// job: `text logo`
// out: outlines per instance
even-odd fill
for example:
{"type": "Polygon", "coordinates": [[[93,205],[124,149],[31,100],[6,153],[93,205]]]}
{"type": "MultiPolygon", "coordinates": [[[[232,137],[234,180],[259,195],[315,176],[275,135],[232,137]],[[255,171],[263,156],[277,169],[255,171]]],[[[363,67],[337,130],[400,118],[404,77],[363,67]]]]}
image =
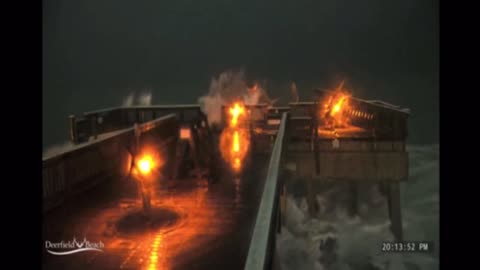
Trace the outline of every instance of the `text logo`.
{"type": "Polygon", "coordinates": [[[88,251],[92,251],[103,252],[104,245],[101,241],[99,242],[91,242],[84,238],[81,242],[76,240],[74,236],[73,241],[66,241],[57,242],[45,241],[45,247],[48,253],[55,255],[68,255],[76,253],[88,251]]]}

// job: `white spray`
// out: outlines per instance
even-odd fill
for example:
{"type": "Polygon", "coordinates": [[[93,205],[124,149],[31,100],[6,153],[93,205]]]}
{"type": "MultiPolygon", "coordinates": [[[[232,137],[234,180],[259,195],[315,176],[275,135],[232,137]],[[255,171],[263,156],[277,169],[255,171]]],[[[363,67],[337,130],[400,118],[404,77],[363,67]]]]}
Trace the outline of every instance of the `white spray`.
{"type": "Polygon", "coordinates": [[[128,107],[131,106],[137,105],[146,106],[151,105],[152,98],[152,94],[150,89],[148,89],[143,91],[138,95],[134,92],[131,93],[123,99],[122,106],[128,107]],[[134,100],[135,102],[135,97],[137,97],[136,101],[137,101],[135,104],[134,100]]]}

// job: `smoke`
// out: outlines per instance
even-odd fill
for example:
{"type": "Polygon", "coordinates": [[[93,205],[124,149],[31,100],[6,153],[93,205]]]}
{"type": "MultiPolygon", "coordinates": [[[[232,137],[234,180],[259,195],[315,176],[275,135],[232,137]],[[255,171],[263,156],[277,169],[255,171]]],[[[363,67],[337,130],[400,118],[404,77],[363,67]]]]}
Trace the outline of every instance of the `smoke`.
{"type": "Polygon", "coordinates": [[[199,100],[202,110],[207,116],[207,118],[209,122],[209,124],[219,124],[221,120],[221,107],[224,102],[224,100],[220,94],[211,94],[213,95],[201,97],[199,100]]]}
{"type": "Polygon", "coordinates": [[[259,90],[255,91],[250,91],[246,93],[243,97],[244,101],[246,105],[255,105],[259,103],[262,94],[262,90],[259,90]]]}
{"type": "Polygon", "coordinates": [[[43,152],[42,154],[43,158],[51,157],[52,156],[68,151],[72,149],[74,145],[71,141],[68,141],[61,143],[47,147],[43,152]]]}
{"type": "Polygon", "coordinates": [[[290,88],[291,93],[292,97],[292,102],[299,102],[299,96],[296,84],[295,82],[292,82],[290,88]]]}
{"type": "Polygon", "coordinates": [[[249,89],[245,78],[245,74],[243,70],[228,70],[223,72],[217,77],[213,77],[211,80],[208,94],[199,98],[198,101],[201,106],[202,110],[207,116],[210,124],[219,124],[221,120],[221,107],[234,101],[235,100],[242,100],[247,105],[255,105],[263,101],[267,103],[275,103],[268,96],[264,88],[259,83],[255,84],[253,88],[249,89]]]}
{"type": "Polygon", "coordinates": [[[142,93],[138,98],[138,104],[143,106],[147,106],[151,105],[152,96],[151,92],[145,92],[147,93],[142,93]]]}
{"type": "MultiPolygon", "coordinates": [[[[299,270],[306,269],[337,269],[384,270],[403,269],[409,270],[430,269],[438,269],[439,265],[438,257],[439,233],[439,196],[438,192],[439,178],[439,148],[437,144],[432,146],[408,146],[411,169],[409,179],[401,188],[402,196],[402,211],[405,240],[422,241],[434,241],[435,249],[433,253],[381,253],[381,244],[385,241],[393,240],[393,236],[390,230],[386,200],[375,185],[364,186],[359,193],[360,197],[359,214],[354,217],[347,216],[348,200],[348,186],[339,184],[331,185],[321,189],[316,198],[320,208],[316,216],[310,216],[304,194],[288,192],[285,222],[281,234],[277,236],[277,250],[282,268],[286,270],[291,269],[299,270]]],[[[287,190],[292,188],[287,185],[287,190]]]]}
{"type": "Polygon", "coordinates": [[[129,94],[126,98],[124,98],[122,105],[126,107],[131,106],[133,105],[134,97],[134,93],[129,94]]]}
{"type": "Polygon", "coordinates": [[[152,95],[151,90],[147,90],[140,93],[137,97],[136,101],[138,102],[134,103],[136,94],[135,92],[131,93],[126,97],[123,100],[122,105],[126,107],[132,106],[136,105],[147,106],[151,105],[152,95]]]}
{"type": "Polygon", "coordinates": [[[198,101],[203,111],[207,116],[210,124],[219,124],[221,120],[221,109],[222,105],[227,104],[235,99],[241,98],[245,94],[247,87],[243,70],[237,71],[233,71],[229,70],[222,73],[217,77],[213,77],[211,80],[208,94],[204,96],[200,97],[198,101]]]}

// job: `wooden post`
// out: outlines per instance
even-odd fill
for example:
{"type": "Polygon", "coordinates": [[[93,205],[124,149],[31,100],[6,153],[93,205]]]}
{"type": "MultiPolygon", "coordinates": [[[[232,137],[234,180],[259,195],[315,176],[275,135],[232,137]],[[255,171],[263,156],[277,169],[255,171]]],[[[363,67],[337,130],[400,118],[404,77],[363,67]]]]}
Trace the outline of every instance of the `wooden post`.
{"type": "Polygon", "coordinates": [[[197,126],[194,124],[190,126],[191,132],[190,144],[193,156],[194,164],[195,167],[194,170],[197,169],[197,170],[201,167],[200,165],[200,161],[199,152],[200,154],[199,148],[198,133],[197,126]]]}
{"type": "Polygon", "coordinates": [[[167,171],[168,171],[168,179],[173,179],[175,176],[175,162],[178,143],[180,139],[177,132],[177,134],[172,141],[167,145],[168,153],[168,159],[167,163],[169,167],[167,171]]]}
{"type": "Polygon", "coordinates": [[[91,134],[95,140],[96,138],[97,140],[97,117],[95,114],[93,117],[92,115],[91,122],[91,130],[92,134],[91,134]]]}
{"type": "Polygon", "coordinates": [[[182,124],[184,120],[184,113],[182,110],[179,114],[179,120],[182,124]]]}
{"type": "Polygon", "coordinates": [[[277,228],[277,233],[281,233],[282,222],[281,205],[281,195],[279,195],[278,200],[279,205],[277,207],[277,220],[276,224],[277,228]]]}
{"type": "Polygon", "coordinates": [[[308,209],[311,216],[315,216],[318,211],[318,207],[315,198],[315,193],[313,187],[313,176],[309,176],[307,179],[307,199],[308,209]]]}
{"type": "Polygon", "coordinates": [[[273,256],[272,261],[272,265],[271,269],[274,270],[280,270],[282,269],[281,266],[278,254],[275,248],[273,252],[274,253],[273,256]]]}
{"type": "Polygon", "coordinates": [[[280,197],[280,201],[281,219],[281,225],[285,225],[286,223],[287,205],[286,187],[284,183],[282,186],[282,189],[280,197]]]}
{"type": "Polygon", "coordinates": [[[75,115],[71,115],[69,116],[70,134],[70,138],[71,142],[75,144],[78,143],[78,138],[76,124],[76,119],[75,115]]]}
{"type": "MultiPolygon", "coordinates": [[[[151,201],[150,190],[148,186],[145,182],[145,178],[144,180],[140,173],[139,175],[140,179],[136,179],[138,184],[143,207],[144,214],[147,216],[150,214],[151,204],[150,199],[151,201]]],[[[135,148],[134,153],[134,160],[136,157],[137,159],[140,152],[141,147],[140,143],[141,131],[138,124],[136,122],[134,125],[135,148]]]]}
{"type": "Polygon", "coordinates": [[[400,183],[390,183],[388,191],[388,203],[389,215],[391,223],[391,230],[395,237],[397,241],[403,241],[403,230],[402,223],[401,208],[400,187],[400,183]]]}
{"type": "Polygon", "coordinates": [[[353,217],[358,214],[358,199],[359,201],[358,187],[357,183],[353,182],[349,182],[348,185],[349,185],[350,201],[349,210],[349,214],[352,218],[353,217]]]}

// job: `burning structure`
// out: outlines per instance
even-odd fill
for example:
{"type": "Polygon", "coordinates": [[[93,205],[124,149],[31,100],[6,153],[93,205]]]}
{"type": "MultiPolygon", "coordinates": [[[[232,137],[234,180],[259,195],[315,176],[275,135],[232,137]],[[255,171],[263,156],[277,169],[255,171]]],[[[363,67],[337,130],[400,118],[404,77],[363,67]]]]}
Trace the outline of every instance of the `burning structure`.
{"type": "MultiPolygon", "coordinates": [[[[192,218],[210,229],[212,224],[222,224],[207,233],[197,231],[195,223],[175,228],[174,237],[165,242],[166,248],[177,247],[164,261],[174,265],[180,261],[174,258],[184,257],[196,262],[203,262],[206,269],[223,258],[212,254],[236,255],[239,249],[249,253],[233,258],[247,269],[261,269],[275,261],[275,233],[279,231],[285,211],[286,180],[280,179],[287,170],[295,177],[287,181],[307,181],[308,209],[311,213],[318,211],[318,203],[315,199],[318,186],[328,183],[347,183],[350,187],[351,215],[355,215],[358,209],[358,187],[364,183],[378,183],[388,200],[388,211],[392,231],[397,239],[403,239],[399,184],[408,178],[408,156],[406,145],[408,111],[386,103],[355,98],[340,87],[333,91],[315,91],[313,100],[305,102],[294,102],[282,107],[265,103],[247,104],[238,99],[225,102],[221,108],[220,133],[210,129],[208,118],[199,105],[130,106],[90,112],[70,117],[72,142],[76,144],[72,150],[43,160],[44,213],[50,211],[74,193],[78,193],[105,179],[123,179],[131,174],[137,181],[145,211],[162,204],[150,203],[152,179],[170,183],[192,185],[192,179],[206,180],[208,186],[221,182],[218,186],[203,193],[209,206],[199,210],[197,201],[190,197],[182,198],[182,192],[175,193],[175,189],[164,191],[174,203],[181,199],[188,205],[187,211],[196,215],[182,215],[181,218],[192,218]],[[199,235],[209,252],[198,253],[199,247],[184,246],[185,240],[180,245],[177,239],[188,239],[199,235]],[[247,181],[232,181],[232,172],[241,177],[252,178],[247,181]],[[211,243],[230,243],[224,246],[208,245],[211,243]],[[231,234],[240,232],[242,237],[235,237],[231,234]]],[[[112,249],[110,254],[120,257],[128,253],[112,249]]],[[[232,257],[224,259],[222,268],[229,268],[232,257]]],[[[152,266],[158,266],[159,261],[152,259],[152,266]]],[[[158,253],[155,249],[152,256],[157,259],[158,253]]],[[[112,181],[116,186],[120,181],[112,181]]],[[[113,213],[119,209],[110,209],[113,213]]]]}

